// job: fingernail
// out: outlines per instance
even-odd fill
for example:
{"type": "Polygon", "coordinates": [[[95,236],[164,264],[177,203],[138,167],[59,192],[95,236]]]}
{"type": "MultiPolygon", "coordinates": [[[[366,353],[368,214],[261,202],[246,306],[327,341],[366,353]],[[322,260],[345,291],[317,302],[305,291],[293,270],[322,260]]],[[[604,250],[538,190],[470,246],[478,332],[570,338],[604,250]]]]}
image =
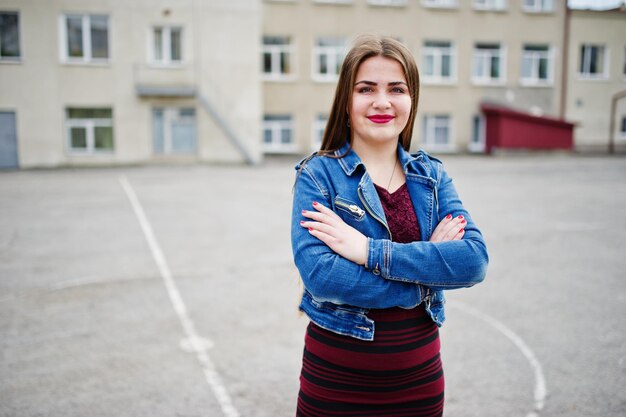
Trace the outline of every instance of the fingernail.
{"type": "Polygon", "coordinates": [[[313,206],[317,206],[319,203],[315,201],[313,202],[313,206]]]}
{"type": "Polygon", "coordinates": [[[303,223],[304,225],[304,221],[300,221],[301,226],[303,223]]]}
{"type": "Polygon", "coordinates": [[[463,219],[463,215],[459,215],[458,218],[459,219],[463,219]]]}
{"type": "Polygon", "coordinates": [[[308,228],[309,231],[313,231],[313,229],[312,228],[308,228]]]}
{"type": "Polygon", "coordinates": [[[460,229],[462,230],[459,230],[458,234],[460,234],[464,232],[464,229],[460,229]]]}
{"type": "Polygon", "coordinates": [[[466,220],[463,220],[459,223],[462,224],[466,223],[466,220]]]}
{"type": "Polygon", "coordinates": [[[307,212],[307,210],[302,210],[302,214],[306,214],[307,212]]]}
{"type": "Polygon", "coordinates": [[[452,216],[453,215],[449,214],[444,218],[449,219],[453,218],[452,217],[452,216]]]}

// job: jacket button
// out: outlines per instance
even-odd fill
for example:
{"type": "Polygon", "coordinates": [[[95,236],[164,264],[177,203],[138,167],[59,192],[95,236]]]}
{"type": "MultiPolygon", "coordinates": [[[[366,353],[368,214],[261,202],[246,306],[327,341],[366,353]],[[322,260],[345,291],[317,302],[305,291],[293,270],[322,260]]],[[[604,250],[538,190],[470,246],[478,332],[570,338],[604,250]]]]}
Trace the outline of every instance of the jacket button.
{"type": "Polygon", "coordinates": [[[372,271],[373,274],[378,276],[379,274],[380,276],[380,270],[377,268],[372,271]]]}

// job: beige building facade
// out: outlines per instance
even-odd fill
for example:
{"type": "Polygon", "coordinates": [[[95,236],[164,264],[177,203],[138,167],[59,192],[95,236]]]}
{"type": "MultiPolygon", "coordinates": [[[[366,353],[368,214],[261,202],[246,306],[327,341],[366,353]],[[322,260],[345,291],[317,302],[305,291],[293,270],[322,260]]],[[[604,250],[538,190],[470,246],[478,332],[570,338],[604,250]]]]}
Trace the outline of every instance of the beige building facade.
{"type": "Polygon", "coordinates": [[[626,151],[626,5],[616,9],[603,11],[585,10],[572,10],[571,15],[571,28],[570,32],[567,107],[566,118],[576,123],[575,136],[576,147],[583,152],[606,152],[609,146],[609,141],[612,133],[615,151],[626,151]],[[611,105],[613,97],[621,93],[622,98],[616,102],[614,111],[611,105]],[[613,111],[613,131],[611,132],[611,115],[613,111]]]}
{"type": "MultiPolygon", "coordinates": [[[[415,55],[421,75],[421,94],[412,147],[435,152],[484,152],[485,119],[480,108],[482,103],[496,104],[535,115],[565,118],[576,123],[575,148],[581,151],[603,151],[608,145],[612,97],[626,89],[626,23],[624,7],[610,11],[568,11],[564,0],[165,0],[157,2],[138,0],[0,0],[0,168],[15,168],[142,163],[155,161],[260,162],[266,154],[306,154],[318,148],[334,93],[339,67],[352,40],[362,32],[389,35],[401,40],[415,55]]],[[[626,146],[626,101],[617,101],[613,131],[618,152],[626,146]]]]}
{"type": "Polygon", "coordinates": [[[262,109],[262,92],[258,59],[261,30],[261,2],[256,0],[212,0],[208,2],[185,0],[155,2],[136,0],[53,0],[44,2],[35,0],[0,0],[0,123],[3,137],[2,156],[4,167],[39,167],[72,165],[123,164],[178,159],[217,162],[258,161],[263,157],[259,137],[262,109]],[[16,146],[13,150],[6,136],[15,136],[16,146]]]}
{"type": "Polygon", "coordinates": [[[335,62],[339,62],[350,42],[360,33],[371,32],[392,36],[402,41],[415,55],[420,71],[422,84],[418,115],[412,146],[435,152],[451,152],[484,151],[484,121],[480,111],[481,102],[497,103],[534,114],[558,117],[560,109],[565,0],[481,0],[466,1],[444,0],[333,0],[290,1],[266,0],[263,7],[264,95],[264,145],[267,152],[305,152],[318,146],[323,124],[331,104],[337,73],[335,62]]]}

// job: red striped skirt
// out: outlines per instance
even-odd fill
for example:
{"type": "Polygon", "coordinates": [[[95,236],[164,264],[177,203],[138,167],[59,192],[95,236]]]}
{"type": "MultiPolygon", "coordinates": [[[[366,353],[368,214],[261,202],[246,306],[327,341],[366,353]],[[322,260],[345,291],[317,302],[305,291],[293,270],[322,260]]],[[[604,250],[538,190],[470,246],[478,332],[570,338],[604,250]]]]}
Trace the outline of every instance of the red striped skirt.
{"type": "Polygon", "coordinates": [[[439,352],[440,348],[438,329],[422,306],[409,310],[397,308],[370,311],[367,316],[375,321],[375,341],[364,341],[330,332],[312,323],[308,326],[306,334],[297,410],[297,417],[383,416],[441,417],[443,413],[444,389],[444,376],[439,352]]]}

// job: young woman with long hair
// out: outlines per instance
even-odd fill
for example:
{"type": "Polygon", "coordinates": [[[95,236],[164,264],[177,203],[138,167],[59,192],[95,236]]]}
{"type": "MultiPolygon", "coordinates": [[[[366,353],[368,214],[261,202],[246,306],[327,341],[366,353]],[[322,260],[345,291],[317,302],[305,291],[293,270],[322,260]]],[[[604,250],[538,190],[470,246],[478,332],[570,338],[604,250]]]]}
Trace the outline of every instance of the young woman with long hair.
{"type": "Polygon", "coordinates": [[[482,235],[463,206],[452,182],[439,161],[423,152],[409,153],[419,96],[419,73],[413,57],[406,47],[392,38],[368,35],[358,38],[344,60],[321,149],[297,165],[292,217],[292,244],[295,263],[305,284],[300,308],[311,320],[306,332],[297,413],[301,417],[324,416],[441,416],[443,412],[444,378],[439,352],[440,346],[438,328],[444,321],[443,290],[468,287],[482,281],[485,275],[488,258],[482,235]]]}

